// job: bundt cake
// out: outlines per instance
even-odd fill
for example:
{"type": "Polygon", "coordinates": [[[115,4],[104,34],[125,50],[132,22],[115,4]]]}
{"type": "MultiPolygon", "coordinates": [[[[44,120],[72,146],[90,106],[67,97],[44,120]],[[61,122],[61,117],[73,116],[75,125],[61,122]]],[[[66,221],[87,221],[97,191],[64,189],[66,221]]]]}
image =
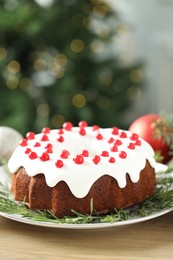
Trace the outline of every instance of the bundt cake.
{"type": "Polygon", "coordinates": [[[89,127],[85,121],[81,121],[78,126],[74,127],[70,122],[64,122],[62,129],[54,129],[44,128],[41,133],[28,132],[26,138],[22,139],[19,145],[16,149],[8,162],[8,166],[12,176],[11,190],[16,200],[21,201],[25,201],[30,209],[49,210],[57,217],[61,217],[74,214],[72,209],[84,214],[90,214],[90,201],[93,200],[94,211],[100,214],[108,213],[116,209],[124,208],[132,206],[144,201],[154,193],[156,182],[154,152],[150,145],[139,137],[137,134],[119,129],[115,127],[109,128],[101,128],[96,125],[89,127]]]}

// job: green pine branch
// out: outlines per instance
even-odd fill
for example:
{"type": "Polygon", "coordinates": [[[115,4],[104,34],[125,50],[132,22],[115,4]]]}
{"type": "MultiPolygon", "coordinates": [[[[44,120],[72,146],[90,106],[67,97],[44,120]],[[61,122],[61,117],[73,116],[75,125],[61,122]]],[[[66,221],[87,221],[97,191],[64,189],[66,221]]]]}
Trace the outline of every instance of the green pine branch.
{"type": "Polygon", "coordinates": [[[165,112],[161,112],[160,114],[161,118],[156,120],[153,124],[155,130],[154,133],[154,137],[158,139],[159,139],[163,138],[164,142],[169,146],[172,151],[173,149],[173,114],[168,114],[165,112]]]}

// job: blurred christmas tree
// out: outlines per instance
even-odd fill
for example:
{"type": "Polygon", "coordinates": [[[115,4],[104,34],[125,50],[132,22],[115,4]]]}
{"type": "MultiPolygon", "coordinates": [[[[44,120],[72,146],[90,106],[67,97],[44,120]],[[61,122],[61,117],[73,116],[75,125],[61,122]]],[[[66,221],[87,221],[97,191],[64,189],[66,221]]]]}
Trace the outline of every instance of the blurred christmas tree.
{"type": "Polygon", "coordinates": [[[72,121],[75,125],[81,120],[86,120],[90,124],[98,124],[103,127],[115,125],[125,127],[123,112],[127,110],[132,102],[133,98],[140,90],[142,78],[142,72],[138,64],[130,64],[125,61],[125,53],[122,53],[121,44],[117,44],[121,33],[130,29],[121,21],[116,11],[111,8],[106,1],[96,0],[71,0],[67,1],[59,0],[55,1],[29,0],[0,0],[0,71],[0,101],[1,105],[0,116],[0,124],[13,127],[23,133],[31,129],[37,131],[46,125],[52,128],[60,127],[64,121],[72,121]],[[46,2],[47,6],[40,5],[46,2]]]}

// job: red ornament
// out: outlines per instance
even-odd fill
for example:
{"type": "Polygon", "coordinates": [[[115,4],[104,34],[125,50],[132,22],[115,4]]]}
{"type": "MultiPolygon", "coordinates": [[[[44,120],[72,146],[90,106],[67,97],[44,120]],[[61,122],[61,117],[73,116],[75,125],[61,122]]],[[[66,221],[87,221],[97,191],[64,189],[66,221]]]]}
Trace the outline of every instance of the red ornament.
{"type": "MultiPolygon", "coordinates": [[[[136,133],[147,142],[150,144],[155,152],[160,152],[161,156],[163,156],[163,163],[167,163],[172,157],[170,154],[170,148],[168,144],[165,141],[163,137],[159,138],[156,138],[155,136],[155,132],[157,129],[157,123],[162,122],[164,126],[164,122],[163,117],[157,114],[147,114],[142,116],[137,119],[130,125],[129,130],[135,133],[136,133]]],[[[165,130],[164,128],[165,134],[167,129],[165,128],[165,130]]]]}
{"type": "Polygon", "coordinates": [[[125,151],[121,151],[119,155],[120,158],[125,159],[127,157],[127,153],[125,151]]]}
{"type": "Polygon", "coordinates": [[[61,154],[60,155],[61,158],[63,159],[67,159],[70,154],[68,150],[63,150],[61,154]]]}
{"type": "Polygon", "coordinates": [[[63,124],[63,128],[68,131],[72,131],[71,130],[73,126],[74,125],[70,122],[66,122],[63,124]]]}
{"type": "Polygon", "coordinates": [[[50,160],[50,157],[48,153],[44,152],[41,156],[40,159],[41,161],[45,161],[50,160]]]}
{"type": "Polygon", "coordinates": [[[38,157],[37,154],[38,153],[32,152],[29,154],[29,158],[32,160],[36,159],[38,157]]]}
{"type": "Polygon", "coordinates": [[[94,159],[93,157],[93,161],[96,165],[97,164],[99,163],[101,159],[99,155],[95,155],[94,159]]]}
{"type": "Polygon", "coordinates": [[[64,165],[63,161],[61,160],[57,160],[55,164],[57,168],[62,168],[64,165]]]}
{"type": "Polygon", "coordinates": [[[82,155],[78,155],[74,158],[74,162],[77,164],[83,164],[84,160],[83,156],[82,155]]]}

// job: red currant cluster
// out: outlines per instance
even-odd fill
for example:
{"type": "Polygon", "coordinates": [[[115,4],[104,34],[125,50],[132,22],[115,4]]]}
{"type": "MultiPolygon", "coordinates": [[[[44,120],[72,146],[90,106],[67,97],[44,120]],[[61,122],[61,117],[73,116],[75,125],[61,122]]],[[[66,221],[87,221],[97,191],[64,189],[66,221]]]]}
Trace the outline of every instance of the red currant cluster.
{"type": "MultiPolygon", "coordinates": [[[[119,152],[119,147],[124,143],[119,139],[124,139],[128,137],[126,131],[120,131],[117,127],[113,127],[111,134],[114,135],[110,137],[108,141],[109,144],[112,144],[112,147],[110,147],[110,152],[119,152]],[[114,138],[113,136],[116,136],[120,138],[114,138]]],[[[46,161],[50,160],[50,154],[53,153],[53,146],[50,142],[45,146],[45,150],[39,158],[36,152],[32,151],[30,148],[26,148],[25,152],[31,160],[38,158],[42,161],[46,161]]],[[[71,131],[74,125],[70,122],[65,122],[62,128],[57,131],[59,135],[57,139],[58,142],[64,142],[64,131],[71,131]]],[[[98,164],[101,160],[102,157],[109,157],[108,162],[111,163],[115,163],[115,158],[111,156],[108,151],[104,150],[99,155],[95,155],[92,160],[94,164],[98,164]]],[[[40,142],[36,141],[33,147],[40,147],[42,142],[49,141],[49,134],[51,130],[47,127],[42,129],[42,134],[40,142]]],[[[57,168],[63,168],[64,164],[63,160],[69,158],[70,154],[69,150],[62,150],[60,155],[60,159],[57,160],[55,164],[57,168]]],[[[81,154],[77,154],[72,160],[77,164],[83,164],[85,160],[85,157],[89,157],[89,150],[84,149],[81,154]]],[[[133,150],[137,146],[141,145],[138,134],[132,133],[130,139],[131,141],[127,147],[129,149],[133,150]]],[[[28,132],[25,139],[22,140],[20,144],[22,147],[26,147],[28,144],[28,140],[35,140],[35,132],[28,132]]],[[[88,125],[86,121],[82,121],[78,123],[79,129],[79,134],[85,137],[86,133],[86,128],[88,125]]],[[[97,131],[96,138],[98,140],[102,140],[104,139],[103,135],[99,131],[99,126],[95,125],[91,127],[93,131],[97,131]]],[[[121,150],[119,153],[119,158],[124,159],[127,157],[127,153],[121,150]]]]}

